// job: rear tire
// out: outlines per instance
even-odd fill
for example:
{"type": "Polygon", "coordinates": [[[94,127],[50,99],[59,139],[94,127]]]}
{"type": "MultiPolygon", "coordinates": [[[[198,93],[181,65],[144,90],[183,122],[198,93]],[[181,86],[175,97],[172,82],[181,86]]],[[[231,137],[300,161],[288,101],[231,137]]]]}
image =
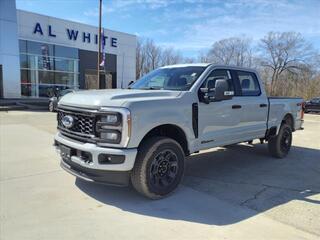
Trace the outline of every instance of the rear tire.
{"type": "Polygon", "coordinates": [[[292,141],[292,131],[291,127],[287,124],[282,124],[279,131],[278,135],[271,137],[268,141],[268,146],[270,154],[274,157],[279,158],[284,158],[289,152],[291,147],[292,141]]]}
{"type": "Polygon", "coordinates": [[[131,174],[131,181],[134,188],[140,193],[146,197],[152,199],[159,199],[164,197],[173,192],[177,188],[183,177],[184,171],[184,153],[182,148],[175,140],[164,137],[151,137],[145,141],[139,149],[135,164],[131,174]]]}

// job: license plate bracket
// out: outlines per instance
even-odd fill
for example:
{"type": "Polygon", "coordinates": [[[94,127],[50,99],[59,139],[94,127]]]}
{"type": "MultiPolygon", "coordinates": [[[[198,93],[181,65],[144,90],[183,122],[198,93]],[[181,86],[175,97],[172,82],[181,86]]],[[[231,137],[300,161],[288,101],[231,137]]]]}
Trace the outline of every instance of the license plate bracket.
{"type": "Polygon", "coordinates": [[[68,147],[63,145],[60,145],[60,153],[61,157],[65,160],[69,160],[70,162],[71,158],[71,148],[68,147]]]}

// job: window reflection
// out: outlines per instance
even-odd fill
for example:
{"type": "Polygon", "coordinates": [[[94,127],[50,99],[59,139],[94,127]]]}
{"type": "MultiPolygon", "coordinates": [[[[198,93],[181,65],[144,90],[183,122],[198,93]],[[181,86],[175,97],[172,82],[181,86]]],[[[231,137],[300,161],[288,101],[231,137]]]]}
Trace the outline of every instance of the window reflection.
{"type": "Polygon", "coordinates": [[[54,72],[46,71],[40,71],[38,72],[39,76],[38,74],[39,78],[39,83],[54,84],[54,72]]]}
{"type": "Polygon", "coordinates": [[[67,58],[71,58],[78,59],[78,49],[74,48],[66,47],[57,45],[53,46],[55,47],[55,56],[57,56],[67,58]]]}
{"type": "Polygon", "coordinates": [[[37,89],[37,85],[35,84],[31,84],[27,83],[29,84],[21,84],[21,95],[24,96],[28,97],[29,96],[36,97],[37,89]]]}
{"type": "Polygon", "coordinates": [[[29,41],[23,40],[19,40],[21,76],[21,90],[22,96],[41,97],[51,97],[54,89],[58,89],[62,90],[72,88],[78,88],[78,81],[79,77],[78,68],[78,49],[43,43],[29,41]]]}
{"type": "Polygon", "coordinates": [[[74,62],[73,60],[69,60],[56,58],[55,61],[55,70],[61,71],[65,71],[72,72],[74,71],[74,62]]]}
{"type": "Polygon", "coordinates": [[[49,56],[53,56],[53,50],[54,46],[50,44],[43,43],[30,41],[27,41],[27,53],[35,54],[40,55],[49,56]]]}
{"type": "Polygon", "coordinates": [[[71,85],[69,86],[73,85],[74,75],[69,73],[64,73],[56,72],[55,75],[55,82],[56,84],[60,84],[71,85]]]}

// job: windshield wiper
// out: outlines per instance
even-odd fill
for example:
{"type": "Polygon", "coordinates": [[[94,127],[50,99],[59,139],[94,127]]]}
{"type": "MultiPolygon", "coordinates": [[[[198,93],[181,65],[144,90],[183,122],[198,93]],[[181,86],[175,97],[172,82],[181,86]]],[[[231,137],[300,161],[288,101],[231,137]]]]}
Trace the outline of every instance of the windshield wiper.
{"type": "Polygon", "coordinates": [[[148,90],[160,90],[164,88],[158,87],[144,87],[146,88],[141,88],[139,89],[148,90]]]}

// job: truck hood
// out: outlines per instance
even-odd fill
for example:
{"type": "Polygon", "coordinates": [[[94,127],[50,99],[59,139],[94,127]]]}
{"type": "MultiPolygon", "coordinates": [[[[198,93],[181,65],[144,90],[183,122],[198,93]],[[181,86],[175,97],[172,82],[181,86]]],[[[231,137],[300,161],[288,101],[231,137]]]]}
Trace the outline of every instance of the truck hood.
{"type": "Polygon", "coordinates": [[[157,100],[163,99],[174,98],[178,97],[181,93],[180,91],[160,90],[147,90],[125,89],[108,89],[104,90],[89,90],[79,91],[74,93],[70,93],[62,97],[60,101],[59,100],[59,105],[71,106],[96,109],[103,106],[106,107],[123,107],[126,103],[130,102],[141,101],[145,101],[159,99],[157,100]]]}

